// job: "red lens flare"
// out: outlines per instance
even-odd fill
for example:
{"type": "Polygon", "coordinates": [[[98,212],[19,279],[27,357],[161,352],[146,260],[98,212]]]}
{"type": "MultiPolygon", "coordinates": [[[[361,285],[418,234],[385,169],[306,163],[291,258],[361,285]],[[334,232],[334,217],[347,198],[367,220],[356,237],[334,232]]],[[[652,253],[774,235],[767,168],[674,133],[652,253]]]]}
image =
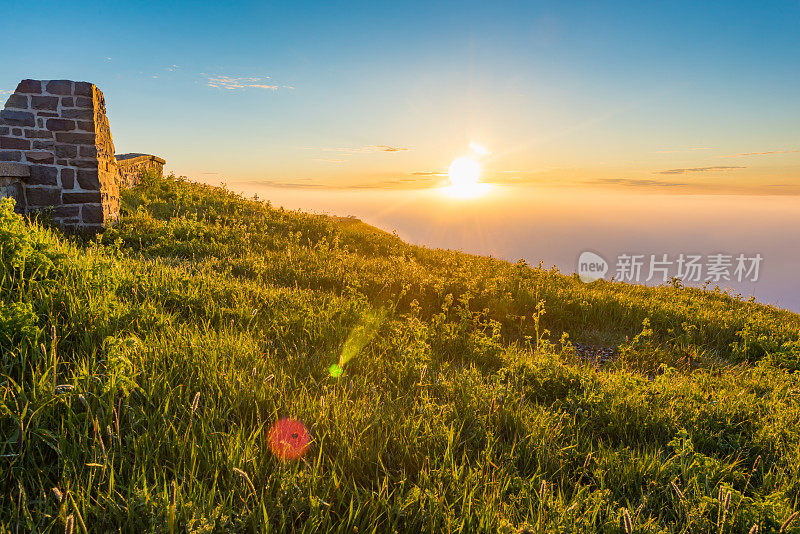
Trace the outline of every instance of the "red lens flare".
{"type": "Polygon", "coordinates": [[[271,451],[278,458],[282,460],[296,460],[302,457],[308,450],[311,440],[310,434],[302,422],[289,418],[282,418],[273,424],[269,432],[268,438],[271,451]]]}

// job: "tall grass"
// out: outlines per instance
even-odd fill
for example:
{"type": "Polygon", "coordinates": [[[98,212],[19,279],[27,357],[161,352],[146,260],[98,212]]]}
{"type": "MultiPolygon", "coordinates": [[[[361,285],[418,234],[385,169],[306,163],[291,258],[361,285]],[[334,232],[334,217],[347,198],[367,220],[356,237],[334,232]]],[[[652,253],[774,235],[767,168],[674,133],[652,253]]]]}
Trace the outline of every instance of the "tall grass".
{"type": "Polygon", "coordinates": [[[0,205],[0,343],[3,348],[0,397],[0,531],[74,531],[179,532],[276,531],[397,532],[734,532],[791,530],[800,494],[800,375],[791,372],[798,367],[800,316],[714,291],[687,288],[675,283],[657,289],[603,282],[588,285],[556,271],[405,244],[393,236],[363,225],[288,211],[180,179],[149,176],[140,187],[125,193],[122,222],[95,239],[81,240],[18,218],[7,200],[0,205]],[[314,440],[307,456],[285,464],[271,455],[266,438],[271,424],[286,415],[305,421],[314,440]],[[604,369],[579,358],[570,341],[619,347],[619,359],[604,369]],[[342,363],[342,376],[329,375],[333,363],[342,363]]]}

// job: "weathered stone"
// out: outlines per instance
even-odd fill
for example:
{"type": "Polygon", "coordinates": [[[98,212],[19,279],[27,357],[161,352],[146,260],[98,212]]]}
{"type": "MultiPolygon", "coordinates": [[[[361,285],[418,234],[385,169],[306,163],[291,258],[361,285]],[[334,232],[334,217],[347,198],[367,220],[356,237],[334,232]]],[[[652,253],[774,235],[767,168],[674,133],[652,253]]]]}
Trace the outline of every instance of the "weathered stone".
{"type": "Polygon", "coordinates": [[[22,151],[0,151],[0,161],[21,161],[22,151]]]}
{"type": "Polygon", "coordinates": [[[56,164],[61,166],[65,166],[69,165],[69,160],[65,159],[56,159],[56,164]]]}
{"type": "Polygon", "coordinates": [[[100,190],[100,181],[97,170],[77,169],[77,180],[80,187],[86,190],[100,190]]]}
{"type": "Polygon", "coordinates": [[[64,107],[74,107],[74,97],[61,97],[61,106],[64,107]]]}
{"type": "Polygon", "coordinates": [[[13,128],[11,132],[11,133],[13,136],[22,137],[23,135],[23,130],[20,128],[13,128]]]}
{"type": "Polygon", "coordinates": [[[5,105],[6,108],[27,109],[29,108],[28,95],[17,94],[15,93],[10,96],[7,101],[5,105]]]}
{"type": "Polygon", "coordinates": [[[94,113],[93,109],[66,109],[62,111],[61,116],[68,119],[76,119],[94,121],[94,113]]]}
{"type": "Polygon", "coordinates": [[[46,91],[51,94],[58,95],[68,95],[68,96],[73,94],[73,82],[68,80],[50,80],[46,85],[46,91]]]}
{"type": "Polygon", "coordinates": [[[54,160],[54,156],[52,152],[38,151],[30,151],[26,153],[26,161],[39,164],[48,163],[52,164],[54,160]]]}
{"type": "Polygon", "coordinates": [[[31,165],[29,184],[34,185],[48,185],[57,186],[58,182],[57,178],[58,174],[58,169],[55,167],[44,165],[31,165]]]}
{"type": "Polygon", "coordinates": [[[103,211],[102,205],[98,204],[84,204],[82,208],[82,218],[84,223],[100,223],[104,222],[103,211]]]}
{"type": "MultiPolygon", "coordinates": [[[[96,146],[82,145],[79,148],[79,153],[80,157],[92,158],[96,158],[98,154],[97,148],[96,146]]],[[[106,165],[107,167],[107,162],[106,165]]]]}
{"type": "Polygon", "coordinates": [[[60,171],[60,175],[61,185],[63,189],[73,189],[75,181],[75,170],[70,168],[62,168],[60,171]]]}
{"type": "Polygon", "coordinates": [[[49,110],[53,111],[58,110],[59,98],[54,96],[31,96],[31,108],[38,110],[49,110]]]}
{"type": "Polygon", "coordinates": [[[79,97],[75,97],[75,107],[84,108],[93,108],[94,104],[92,98],[88,97],[83,97],[77,96],[79,97]]]}
{"type": "Polygon", "coordinates": [[[93,121],[82,121],[78,120],[80,121],[76,121],[77,129],[80,131],[91,132],[95,132],[95,125],[93,121]]]}
{"type": "Polygon", "coordinates": [[[56,132],[56,141],[64,143],[68,143],[80,145],[91,145],[95,144],[95,133],[62,132],[56,132]]]}
{"type": "Polygon", "coordinates": [[[54,208],[52,212],[53,216],[60,219],[73,218],[78,218],[80,215],[81,207],[78,205],[62,205],[54,208]]]}
{"type": "Polygon", "coordinates": [[[55,136],[52,132],[44,130],[30,129],[25,129],[24,134],[26,138],[37,138],[41,139],[46,138],[51,139],[55,136]]]}
{"type": "Polygon", "coordinates": [[[27,79],[22,81],[17,85],[16,93],[30,93],[41,94],[42,90],[42,82],[38,80],[33,80],[27,79]]]}
{"type": "Polygon", "coordinates": [[[92,191],[90,192],[64,192],[62,196],[62,200],[64,204],[100,203],[101,199],[100,191],[92,191]]]}
{"type": "Polygon", "coordinates": [[[10,127],[0,126],[0,135],[6,135],[10,134],[10,127]]]}
{"type": "Polygon", "coordinates": [[[38,111],[37,114],[38,117],[51,118],[55,118],[61,116],[56,112],[42,111],[38,111]]]}
{"type": "Polygon", "coordinates": [[[37,118],[36,125],[39,128],[44,128],[44,119],[42,118],[37,118]]]}
{"type": "Polygon", "coordinates": [[[75,121],[71,120],[51,118],[47,120],[47,129],[51,131],[70,131],[75,130],[75,121]]]}
{"type": "Polygon", "coordinates": [[[52,155],[55,145],[54,140],[50,139],[36,139],[32,141],[32,150],[38,150],[47,149],[52,155]]]}
{"type": "Polygon", "coordinates": [[[72,158],[77,157],[78,147],[74,145],[64,145],[60,144],[55,146],[55,155],[60,158],[72,158]]]}
{"type": "Polygon", "coordinates": [[[31,145],[29,140],[3,136],[0,139],[0,149],[8,149],[29,150],[31,149],[31,145]]]}
{"type": "Polygon", "coordinates": [[[74,94],[77,96],[92,97],[93,95],[93,84],[86,82],[75,82],[74,94]]]}
{"type": "Polygon", "coordinates": [[[55,206],[61,204],[61,190],[58,188],[51,188],[29,187],[26,190],[26,197],[29,206],[55,206]]]}
{"type": "Polygon", "coordinates": [[[98,170],[98,161],[95,159],[70,159],[69,165],[77,168],[86,169],[92,169],[96,171],[98,170]]]}
{"type": "Polygon", "coordinates": [[[30,168],[27,164],[11,162],[0,163],[0,176],[7,177],[28,178],[30,175],[30,168]]]}
{"type": "Polygon", "coordinates": [[[10,110],[5,109],[0,112],[0,120],[4,121],[7,125],[16,126],[34,126],[34,115],[30,112],[10,110]]]}

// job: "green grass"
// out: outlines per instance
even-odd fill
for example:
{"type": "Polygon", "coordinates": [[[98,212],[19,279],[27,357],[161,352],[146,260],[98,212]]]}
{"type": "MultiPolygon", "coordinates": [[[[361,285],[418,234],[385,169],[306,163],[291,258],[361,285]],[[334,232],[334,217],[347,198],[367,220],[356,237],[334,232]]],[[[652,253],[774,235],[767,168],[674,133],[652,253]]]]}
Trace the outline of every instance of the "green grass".
{"type": "MultiPolygon", "coordinates": [[[[142,185],[123,194],[123,221],[95,239],[72,237],[13,215],[9,200],[0,205],[0,532],[63,531],[70,515],[76,532],[283,532],[624,532],[624,514],[635,532],[748,532],[754,524],[764,532],[775,532],[800,506],[800,316],[720,292],[683,287],[677,281],[656,289],[601,281],[588,285],[554,270],[411,245],[362,223],[288,211],[186,180],[148,176],[142,185]],[[285,464],[273,457],[266,442],[270,424],[287,415],[304,420],[315,440],[303,461],[285,464]],[[571,342],[618,347],[620,358],[603,368],[579,358],[571,342]],[[343,363],[344,373],[336,379],[327,372],[333,363],[343,363]]],[[[787,525],[785,532],[798,532],[800,518],[787,525]]]]}

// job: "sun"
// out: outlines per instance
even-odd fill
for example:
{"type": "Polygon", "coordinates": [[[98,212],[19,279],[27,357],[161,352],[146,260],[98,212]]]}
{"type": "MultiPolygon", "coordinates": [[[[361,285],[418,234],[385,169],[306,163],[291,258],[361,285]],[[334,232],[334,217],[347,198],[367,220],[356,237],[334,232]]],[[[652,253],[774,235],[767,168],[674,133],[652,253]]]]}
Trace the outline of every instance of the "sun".
{"type": "Polygon", "coordinates": [[[481,182],[481,167],[479,163],[470,157],[460,157],[453,161],[449,167],[448,174],[450,182],[450,186],[444,188],[445,193],[452,197],[463,198],[474,198],[482,195],[488,190],[489,185],[481,182]]]}

